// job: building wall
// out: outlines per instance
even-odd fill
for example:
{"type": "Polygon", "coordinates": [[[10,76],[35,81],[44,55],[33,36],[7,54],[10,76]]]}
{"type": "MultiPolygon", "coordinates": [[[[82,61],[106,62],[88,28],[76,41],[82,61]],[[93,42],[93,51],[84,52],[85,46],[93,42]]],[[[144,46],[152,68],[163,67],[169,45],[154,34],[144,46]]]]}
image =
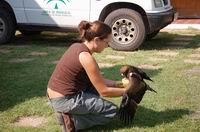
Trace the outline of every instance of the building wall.
{"type": "Polygon", "coordinates": [[[179,13],[179,18],[200,18],[200,0],[171,0],[171,3],[174,7],[179,13]]]}

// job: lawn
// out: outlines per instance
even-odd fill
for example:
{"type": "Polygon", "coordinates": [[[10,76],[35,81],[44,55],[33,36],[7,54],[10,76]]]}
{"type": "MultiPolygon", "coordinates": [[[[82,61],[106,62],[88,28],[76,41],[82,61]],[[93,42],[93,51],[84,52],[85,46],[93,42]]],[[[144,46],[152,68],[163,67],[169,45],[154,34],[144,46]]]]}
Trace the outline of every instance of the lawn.
{"type": "MultiPolygon", "coordinates": [[[[127,126],[116,120],[105,126],[100,126],[92,128],[86,131],[113,131],[117,132],[150,131],[168,131],[193,132],[200,131],[200,71],[200,32],[196,30],[178,31],[163,30],[157,37],[150,41],[144,43],[137,51],[131,52],[125,52],[115,51],[108,47],[102,54],[94,54],[101,69],[103,75],[109,79],[120,80],[119,69],[122,65],[127,64],[134,65],[140,67],[149,74],[155,82],[146,82],[159,93],[147,92],[137,111],[135,119],[133,123],[127,126]]],[[[6,45],[0,45],[0,132],[59,132],[60,128],[55,117],[54,112],[48,103],[46,96],[46,87],[50,76],[54,69],[57,62],[62,55],[72,42],[76,41],[77,34],[73,33],[67,34],[45,32],[38,36],[33,36],[25,37],[17,32],[15,40],[6,45]]],[[[121,98],[106,98],[119,105],[121,98]]]]}

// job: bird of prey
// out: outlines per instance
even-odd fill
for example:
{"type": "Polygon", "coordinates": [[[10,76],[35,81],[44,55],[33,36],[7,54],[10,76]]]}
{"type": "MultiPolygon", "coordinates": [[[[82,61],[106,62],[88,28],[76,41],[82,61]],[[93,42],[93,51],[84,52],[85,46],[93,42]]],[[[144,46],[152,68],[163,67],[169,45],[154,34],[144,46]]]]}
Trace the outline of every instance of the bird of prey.
{"type": "Polygon", "coordinates": [[[128,78],[128,73],[133,72],[135,75],[136,76],[141,80],[145,79],[151,81],[153,81],[143,70],[137,67],[129,65],[124,65],[126,66],[122,66],[120,69],[120,72],[121,76],[128,78]]]}
{"type": "Polygon", "coordinates": [[[138,104],[142,101],[143,97],[147,90],[157,93],[157,92],[150,87],[144,80],[145,79],[152,81],[148,75],[143,71],[140,68],[138,71],[138,68],[133,66],[123,66],[120,70],[121,75],[129,80],[129,84],[126,87],[127,91],[123,94],[122,99],[120,104],[119,113],[118,113],[120,120],[124,122],[126,124],[128,124],[133,121],[137,108],[138,104]]]}

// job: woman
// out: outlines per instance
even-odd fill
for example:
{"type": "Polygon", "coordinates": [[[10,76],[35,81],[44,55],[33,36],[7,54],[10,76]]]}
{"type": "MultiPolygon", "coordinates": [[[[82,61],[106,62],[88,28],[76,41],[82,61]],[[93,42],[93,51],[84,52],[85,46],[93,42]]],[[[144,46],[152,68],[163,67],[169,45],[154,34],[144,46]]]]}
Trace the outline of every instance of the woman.
{"type": "Polygon", "coordinates": [[[64,113],[67,117],[68,122],[67,126],[70,131],[71,128],[71,131],[85,129],[91,127],[95,125],[101,125],[107,123],[115,117],[117,110],[117,106],[101,97],[111,97],[122,96],[126,89],[124,88],[117,87],[117,82],[110,80],[104,78],[101,74],[97,63],[93,56],[92,57],[93,53],[99,53],[103,51],[108,45],[108,44],[111,39],[111,31],[110,27],[102,22],[98,21],[90,22],[85,21],[81,21],[78,27],[80,34],[81,38],[84,39],[83,43],[76,43],[69,47],[69,48],[64,54],[57,65],[48,83],[48,87],[47,92],[52,105],[55,111],[64,113]]]}

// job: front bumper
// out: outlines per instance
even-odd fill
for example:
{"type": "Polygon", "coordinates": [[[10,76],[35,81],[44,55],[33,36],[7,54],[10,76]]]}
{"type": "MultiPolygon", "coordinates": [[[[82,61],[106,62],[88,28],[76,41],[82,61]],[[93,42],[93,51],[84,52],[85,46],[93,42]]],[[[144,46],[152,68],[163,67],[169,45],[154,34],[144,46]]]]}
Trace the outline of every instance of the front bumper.
{"type": "Polygon", "coordinates": [[[147,31],[147,34],[153,33],[154,31],[158,31],[174,21],[176,18],[177,20],[177,14],[175,10],[173,9],[167,11],[166,12],[158,13],[147,13],[147,15],[149,27],[147,31]]]}

